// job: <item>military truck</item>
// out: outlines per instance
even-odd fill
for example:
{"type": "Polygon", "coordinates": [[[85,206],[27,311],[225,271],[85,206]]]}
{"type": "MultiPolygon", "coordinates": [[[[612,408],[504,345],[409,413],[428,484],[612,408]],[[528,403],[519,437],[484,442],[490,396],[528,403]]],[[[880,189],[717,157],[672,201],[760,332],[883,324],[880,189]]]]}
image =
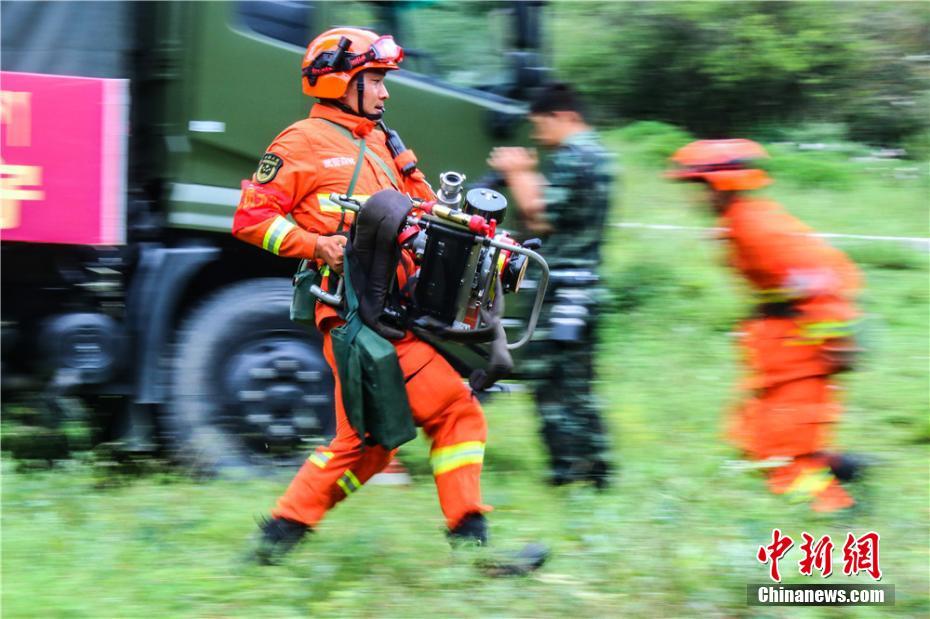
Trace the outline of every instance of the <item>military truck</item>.
{"type": "Polygon", "coordinates": [[[316,335],[288,320],[294,263],[236,241],[229,233],[242,179],[250,176],[269,141],[284,127],[307,114],[312,101],[300,93],[301,55],[312,36],[334,25],[366,26],[393,35],[406,49],[405,69],[390,74],[387,121],[415,151],[432,182],[443,170],[456,170],[476,178],[492,145],[525,140],[523,96],[543,79],[541,36],[542,2],[227,2],[2,2],[3,177],[4,219],[2,234],[2,380],[4,403],[15,402],[22,394],[40,392],[49,405],[62,396],[83,400],[100,430],[99,440],[120,440],[130,448],[166,447],[193,466],[209,471],[230,467],[252,470],[294,461],[333,431],[332,381],[316,335]],[[102,81],[102,163],[91,172],[76,174],[90,160],[81,152],[83,123],[73,76],[102,81]],[[89,237],[73,236],[84,223],[102,222],[89,237]],[[52,88],[30,93],[29,80],[41,80],[52,88]],[[81,189],[88,179],[96,183],[94,191],[81,189]]]}

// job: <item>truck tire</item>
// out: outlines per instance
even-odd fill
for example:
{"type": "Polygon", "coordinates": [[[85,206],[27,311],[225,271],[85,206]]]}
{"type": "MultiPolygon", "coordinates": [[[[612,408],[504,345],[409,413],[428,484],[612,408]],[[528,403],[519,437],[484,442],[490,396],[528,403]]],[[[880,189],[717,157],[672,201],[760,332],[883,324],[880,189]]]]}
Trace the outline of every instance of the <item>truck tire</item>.
{"type": "Polygon", "coordinates": [[[314,446],[324,443],[334,434],[333,378],[321,350],[321,338],[314,328],[300,326],[288,319],[292,289],[288,279],[270,278],[239,282],[212,295],[186,318],[178,332],[171,365],[170,399],[165,424],[169,446],[177,459],[198,474],[250,475],[267,473],[281,466],[291,467],[305,459],[314,446]]]}

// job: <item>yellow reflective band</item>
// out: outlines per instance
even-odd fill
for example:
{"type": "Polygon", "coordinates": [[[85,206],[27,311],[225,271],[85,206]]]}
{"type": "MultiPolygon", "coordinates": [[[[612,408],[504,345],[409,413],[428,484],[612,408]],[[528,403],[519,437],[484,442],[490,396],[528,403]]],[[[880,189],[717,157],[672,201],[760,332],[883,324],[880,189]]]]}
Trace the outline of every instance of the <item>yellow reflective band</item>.
{"type": "Polygon", "coordinates": [[[361,487],[361,483],[351,470],[346,470],[344,476],[348,478],[356,487],[356,488],[361,487]]]}
{"type": "Polygon", "coordinates": [[[802,328],[802,334],[808,337],[818,337],[824,339],[831,339],[841,337],[846,337],[852,334],[853,327],[853,323],[846,321],[837,321],[833,322],[826,322],[814,323],[806,325],[802,328]]]}
{"type": "Polygon", "coordinates": [[[325,451],[321,452],[316,452],[311,455],[308,460],[320,468],[324,468],[328,462],[333,456],[333,452],[329,451],[325,451]]]}
{"type": "Polygon", "coordinates": [[[757,302],[762,303],[775,303],[791,301],[798,298],[796,294],[790,289],[784,288],[775,288],[771,289],[756,290],[755,295],[757,302]]]}
{"type": "Polygon", "coordinates": [[[359,489],[361,484],[357,478],[352,472],[351,470],[346,470],[344,474],[337,480],[337,484],[347,496],[359,489]]]}
{"type": "Polygon", "coordinates": [[[827,468],[821,468],[802,472],[791,484],[785,493],[795,496],[791,497],[796,500],[803,500],[817,496],[827,488],[833,479],[832,475],[827,468]]]}
{"type": "Polygon", "coordinates": [[[480,441],[469,441],[450,446],[437,449],[430,454],[430,462],[435,476],[439,475],[470,464],[483,464],[485,444],[480,441]]]}
{"type": "Polygon", "coordinates": [[[816,345],[821,344],[826,340],[852,337],[854,334],[854,328],[857,321],[826,321],[822,322],[805,324],[800,327],[798,335],[799,339],[791,341],[790,344],[795,345],[816,345]]]}
{"type": "MultiPolygon", "coordinates": [[[[330,193],[320,193],[316,194],[319,204],[321,212],[328,213],[340,213],[344,210],[341,206],[333,202],[329,198],[330,193]]],[[[371,196],[369,195],[352,195],[351,199],[364,203],[371,196]]]]}
{"type": "Polygon", "coordinates": [[[262,245],[263,249],[270,251],[276,255],[280,252],[280,247],[287,234],[296,226],[279,215],[267,229],[263,239],[262,245]]]}

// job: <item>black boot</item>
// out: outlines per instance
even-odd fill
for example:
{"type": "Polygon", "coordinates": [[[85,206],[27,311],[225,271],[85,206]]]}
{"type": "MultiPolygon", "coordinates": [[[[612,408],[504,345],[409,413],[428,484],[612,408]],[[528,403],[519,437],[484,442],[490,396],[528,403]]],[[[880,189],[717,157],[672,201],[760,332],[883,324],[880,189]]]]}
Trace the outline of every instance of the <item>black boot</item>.
{"type": "Polygon", "coordinates": [[[487,524],[483,515],[478,512],[466,515],[457,526],[446,534],[454,549],[473,545],[478,553],[474,566],[487,576],[495,577],[522,576],[539,569],[549,557],[549,549],[540,543],[528,543],[518,552],[496,552],[491,555],[487,545],[488,541],[487,524]]]}
{"type": "Polygon", "coordinates": [[[263,518],[259,525],[261,533],[257,546],[254,551],[254,560],[261,565],[273,565],[277,563],[301,541],[307,533],[312,532],[312,528],[305,524],[279,517],[273,518],[263,518]]]}
{"type": "Polygon", "coordinates": [[[847,454],[833,453],[826,454],[827,462],[834,476],[841,482],[850,482],[855,481],[861,478],[867,465],[866,461],[861,457],[847,454]]]}
{"type": "Polygon", "coordinates": [[[478,513],[470,513],[463,518],[456,527],[446,533],[451,545],[454,547],[465,544],[472,543],[478,546],[486,546],[488,541],[487,526],[486,520],[482,514],[478,513]]]}

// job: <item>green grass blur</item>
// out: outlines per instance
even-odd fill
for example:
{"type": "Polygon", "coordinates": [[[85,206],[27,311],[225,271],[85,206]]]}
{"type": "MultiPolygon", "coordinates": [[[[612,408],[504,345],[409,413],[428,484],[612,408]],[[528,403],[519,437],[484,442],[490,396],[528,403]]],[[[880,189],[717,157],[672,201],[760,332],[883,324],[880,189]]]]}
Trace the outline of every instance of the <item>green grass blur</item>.
{"type": "MultiPolygon", "coordinates": [[[[544,456],[536,434],[536,416],[525,393],[498,396],[486,406],[490,428],[484,484],[495,548],[515,548],[525,541],[542,540],[553,547],[552,561],[533,578],[487,580],[447,546],[422,438],[402,448],[402,459],[416,476],[412,488],[367,487],[331,513],[313,537],[281,567],[257,568],[243,561],[256,516],[267,511],[290,478],[197,482],[165,468],[140,476],[115,473],[91,452],[42,472],[19,472],[13,460],[3,459],[2,565],[4,617],[621,617],[815,617],[928,616],[928,569],[928,442],[928,254],[905,245],[837,240],[861,264],[869,284],[861,302],[869,318],[864,366],[845,381],[848,406],[836,440],[841,447],[876,459],[869,478],[851,487],[860,504],[848,513],[821,516],[766,493],[761,477],[733,466],[737,456],[721,439],[722,413],[734,399],[739,370],[730,330],[747,308],[740,283],[721,266],[721,247],[699,231],[610,228],[603,272],[613,297],[601,336],[598,391],[606,406],[620,478],[609,492],[543,486],[544,456]],[[895,608],[747,608],[745,584],[766,582],[767,568],[754,559],[758,546],[769,543],[774,526],[798,540],[802,531],[833,537],[835,582],[869,583],[868,577],[843,578],[841,545],[846,533],[880,532],[882,583],[896,585],[895,608]]],[[[767,192],[820,231],[927,237],[927,165],[912,178],[896,178],[895,162],[851,162],[829,157],[842,182],[810,185],[807,178],[793,174],[801,160],[777,161],[778,182],[767,192]]],[[[606,141],[619,153],[626,177],[612,220],[708,227],[713,221],[691,203],[691,188],[661,179],[664,155],[680,136],[655,126],[610,131],[606,141]]],[[[797,575],[798,545],[781,562],[785,583],[825,582],[797,575]]]]}

